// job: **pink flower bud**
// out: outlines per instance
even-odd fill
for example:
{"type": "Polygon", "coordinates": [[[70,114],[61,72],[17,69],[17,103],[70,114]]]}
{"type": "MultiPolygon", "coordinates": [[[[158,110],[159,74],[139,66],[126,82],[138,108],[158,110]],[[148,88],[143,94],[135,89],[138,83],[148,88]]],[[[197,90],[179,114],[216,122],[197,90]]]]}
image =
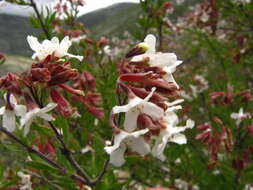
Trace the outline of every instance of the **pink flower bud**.
{"type": "Polygon", "coordinates": [[[68,117],[72,116],[76,111],[75,109],[71,107],[69,103],[58,91],[53,89],[50,93],[51,93],[51,97],[53,101],[53,102],[57,104],[56,110],[63,116],[67,118],[68,117]]]}

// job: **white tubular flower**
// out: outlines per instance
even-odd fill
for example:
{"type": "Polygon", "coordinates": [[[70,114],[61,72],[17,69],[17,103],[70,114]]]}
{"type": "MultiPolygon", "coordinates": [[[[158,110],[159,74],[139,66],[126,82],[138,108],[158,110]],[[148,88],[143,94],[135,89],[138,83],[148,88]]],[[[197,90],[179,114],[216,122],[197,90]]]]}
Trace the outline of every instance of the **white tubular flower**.
{"type": "Polygon", "coordinates": [[[143,113],[149,115],[152,119],[157,120],[159,120],[164,114],[164,110],[155,104],[147,101],[149,101],[149,100],[152,96],[155,90],[155,88],[152,88],[152,90],[150,94],[144,99],[142,99],[136,96],[134,98],[130,99],[128,104],[127,105],[119,106],[115,106],[112,111],[113,114],[117,114],[122,112],[126,112],[124,124],[124,129],[129,132],[130,132],[134,131],[137,127],[137,119],[140,113],[143,113]]]}
{"type": "MultiPolygon", "coordinates": [[[[26,112],[26,106],[22,105],[18,105],[17,102],[16,98],[11,94],[9,98],[9,102],[11,105],[4,106],[0,108],[0,115],[3,115],[3,119],[2,120],[3,124],[2,124],[4,128],[6,128],[9,132],[13,132],[15,130],[16,126],[16,116],[24,116],[26,112]]],[[[6,95],[4,95],[6,102],[7,100],[6,95]]]]}
{"type": "Polygon", "coordinates": [[[27,174],[25,174],[21,171],[20,170],[17,174],[21,179],[22,188],[21,186],[20,189],[21,190],[32,190],[32,187],[31,176],[27,174]]]}
{"type": "Polygon", "coordinates": [[[144,43],[139,44],[149,48],[148,49],[148,50],[143,54],[136,56],[133,57],[131,61],[136,62],[142,61],[146,58],[148,57],[149,59],[149,64],[150,66],[159,67],[163,69],[167,74],[164,77],[164,79],[168,82],[173,82],[178,88],[178,86],[173,77],[172,74],[177,69],[175,68],[183,62],[179,60],[177,60],[177,57],[175,53],[168,53],[156,52],[156,39],[154,35],[150,34],[144,39],[144,43]]]}
{"type": "Polygon", "coordinates": [[[126,150],[127,147],[131,148],[134,151],[142,155],[145,155],[150,152],[150,148],[148,144],[147,144],[142,136],[142,135],[146,134],[149,130],[147,129],[143,129],[145,130],[141,130],[130,133],[121,130],[120,133],[116,134],[114,140],[114,145],[112,146],[108,146],[104,148],[106,152],[110,155],[110,163],[118,167],[124,164],[125,160],[124,158],[124,154],[126,150]]]}
{"type": "Polygon", "coordinates": [[[46,113],[54,109],[57,105],[58,104],[53,103],[49,103],[47,106],[41,109],[39,108],[35,108],[26,113],[21,119],[21,127],[25,126],[24,129],[24,135],[26,136],[28,133],[30,129],[30,126],[35,118],[38,117],[43,119],[47,121],[51,121],[55,119],[49,114],[46,113]]]}
{"type": "MultiPolygon", "coordinates": [[[[194,121],[190,120],[190,119],[186,121],[186,126],[178,127],[175,126],[178,124],[178,117],[175,113],[171,111],[172,112],[167,112],[165,117],[164,118],[164,123],[166,126],[166,128],[165,129],[161,129],[160,133],[153,148],[152,149],[152,155],[163,161],[167,158],[165,156],[163,153],[167,143],[169,142],[173,142],[179,144],[186,144],[187,142],[186,136],[180,133],[186,130],[186,129],[190,129],[194,127],[194,121]]],[[[179,108],[174,108],[177,109],[179,108]]]]}
{"type": "Polygon", "coordinates": [[[243,108],[240,108],[239,112],[237,113],[232,113],[231,116],[232,119],[236,120],[236,125],[239,126],[242,120],[246,118],[250,118],[251,116],[251,114],[246,112],[247,113],[244,113],[243,108]]]}
{"type": "Polygon", "coordinates": [[[28,43],[33,51],[35,51],[35,52],[32,57],[33,59],[37,59],[36,58],[40,61],[42,61],[49,55],[55,54],[54,55],[54,56],[60,58],[66,56],[72,57],[77,59],[80,61],[82,61],[83,60],[83,56],[79,56],[73,55],[68,53],[68,49],[69,49],[72,43],[69,39],[69,38],[67,35],[60,43],[58,37],[54,37],[50,40],[45,40],[41,43],[40,44],[37,38],[32,36],[28,36],[27,39],[28,43]]]}

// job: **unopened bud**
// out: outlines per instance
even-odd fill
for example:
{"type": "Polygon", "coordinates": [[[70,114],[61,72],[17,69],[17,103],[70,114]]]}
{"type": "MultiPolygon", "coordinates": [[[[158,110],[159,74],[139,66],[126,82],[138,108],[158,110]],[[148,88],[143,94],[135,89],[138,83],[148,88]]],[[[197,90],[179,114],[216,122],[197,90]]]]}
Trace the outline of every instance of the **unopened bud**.
{"type": "Polygon", "coordinates": [[[135,47],[128,53],[127,54],[125,57],[128,58],[139,55],[143,54],[149,49],[149,45],[147,43],[143,42],[141,43],[140,43],[135,47]]]}

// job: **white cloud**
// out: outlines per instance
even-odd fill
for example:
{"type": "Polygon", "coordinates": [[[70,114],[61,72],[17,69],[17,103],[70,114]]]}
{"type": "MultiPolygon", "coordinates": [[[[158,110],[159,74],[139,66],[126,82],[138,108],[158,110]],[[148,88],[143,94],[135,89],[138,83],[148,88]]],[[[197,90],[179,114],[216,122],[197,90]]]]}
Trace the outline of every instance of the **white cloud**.
{"type": "Polygon", "coordinates": [[[81,14],[85,14],[85,13],[93,11],[97,9],[106,7],[116,3],[130,2],[137,3],[140,1],[138,0],[95,0],[97,1],[91,0],[86,0],[86,5],[82,8],[81,13],[81,14]]]}
{"type": "MultiPolygon", "coordinates": [[[[81,15],[95,10],[98,9],[106,7],[116,3],[130,2],[137,3],[140,1],[138,0],[85,0],[86,4],[81,8],[80,13],[81,15]]],[[[33,13],[33,11],[30,7],[14,5],[6,2],[1,2],[1,0],[0,1],[0,12],[2,13],[19,15],[23,16],[27,16],[33,13]]],[[[38,3],[38,7],[41,7],[41,5],[47,5],[52,6],[55,4],[56,0],[34,0],[38,3]]]]}

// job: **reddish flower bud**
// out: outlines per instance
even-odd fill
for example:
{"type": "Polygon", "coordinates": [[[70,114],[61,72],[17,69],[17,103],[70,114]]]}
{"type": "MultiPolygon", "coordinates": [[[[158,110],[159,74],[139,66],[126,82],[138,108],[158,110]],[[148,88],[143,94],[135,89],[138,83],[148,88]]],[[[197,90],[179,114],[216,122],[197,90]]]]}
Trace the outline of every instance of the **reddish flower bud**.
{"type": "Polygon", "coordinates": [[[211,131],[210,130],[205,132],[204,132],[197,135],[195,137],[196,140],[199,140],[204,143],[209,144],[211,140],[211,131]]]}
{"type": "Polygon", "coordinates": [[[141,43],[136,46],[126,54],[125,58],[129,58],[139,55],[144,54],[148,49],[149,48],[147,44],[143,43],[141,43]]]}
{"type": "Polygon", "coordinates": [[[155,125],[152,119],[148,115],[144,114],[140,114],[138,117],[137,122],[137,124],[140,129],[144,129],[147,128],[151,130],[156,130],[161,128],[161,126],[159,125],[155,125]]]}
{"type": "Polygon", "coordinates": [[[252,100],[252,98],[250,90],[244,90],[239,92],[235,95],[237,96],[241,96],[242,97],[244,102],[248,102],[252,100]]]}
{"type": "Polygon", "coordinates": [[[104,117],[104,110],[102,108],[98,108],[94,106],[87,106],[87,110],[92,114],[98,118],[101,119],[105,118],[104,117]]]}
{"type": "Polygon", "coordinates": [[[80,96],[84,96],[84,92],[81,90],[75,89],[67,85],[63,84],[59,84],[58,86],[65,90],[74,95],[80,96]]]}
{"type": "Polygon", "coordinates": [[[22,94],[22,93],[19,81],[20,80],[18,76],[11,73],[9,73],[5,76],[0,78],[0,88],[4,88],[7,91],[12,94],[20,94],[18,95],[22,94]]]}
{"type": "Polygon", "coordinates": [[[142,82],[152,76],[152,73],[150,72],[146,73],[134,73],[124,74],[120,75],[120,80],[128,82],[142,82]]]}
{"type": "Polygon", "coordinates": [[[77,74],[77,70],[73,69],[68,69],[70,70],[67,70],[60,72],[55,75],[52,72],[51,75],[52,77],[48,84],[49,86],[53,86],[56,85],[61,84],[74,79],[78,73],[77,74]]]}
{"type": "Polygon", "coordinates": [[[5,55],[1,53],[0,54],[0,61],[5,59],[5,55]]]}
{"type": "Polygon", "coordinates": [[[172,7],[172,6],[171,2],[164,2],[162,6],[166,9],[168,9],[172,7]]]}
{"type": "Polygon", "coordinates": [[[248,131],[252,136],[253,134],[253,125],[251,125],[247,127],[248,131]]]}
{"type": "Polygon", "coordinates": [[[201,125],[197,127],[197,129],[202,130],[204,130],[211,129],[211,125],[201,125]]]}
{"type": "Polygon", "coordinates": [[[31,75],[32,81],[36,82],[40,82],[45,83],[50,81],[51,79],[51,75],[50,71],[46,68],[32,68],[31,71],[31,75]]]}
{"type": "Polygon", "coordinates": [[[109,40],[107,38],[103,37],[101,37],[99,43],[98,41],[97,46],[101,48],[109,43],[109,40]]]}
{"type": "Polygon", "coordinates": [[[90,103],[88,104],[97,105],[101,102],[102,102],[102,98],[100,94],[98,93],[87,93],[85,96],[86,101],[90,103]]]}
{"type": "Polygon", "coordinates": [[[96,86],[96,82],[93,76],[93,74],[92,76],[89,72],[85,71],[84,71],[81,76],[82,83],[86,86],[84,87],[91,90],[95,90],[96,86]]]}
{"type": "Polygon", "coordinates": [[[90,39],[85,38],[85,42],[91,45],[93,45],[95,43],[90,39]]]}
{"type": "Polygon", "coordinates": [[[67,117],[71,117],[76,111],[76,109],[72,108],[69,103],[58,91],[53,89],[52,91],[51,89],[51,97],[54,103],[55,102],[57,105],[56,109],[62,116],[67,117]]]}

